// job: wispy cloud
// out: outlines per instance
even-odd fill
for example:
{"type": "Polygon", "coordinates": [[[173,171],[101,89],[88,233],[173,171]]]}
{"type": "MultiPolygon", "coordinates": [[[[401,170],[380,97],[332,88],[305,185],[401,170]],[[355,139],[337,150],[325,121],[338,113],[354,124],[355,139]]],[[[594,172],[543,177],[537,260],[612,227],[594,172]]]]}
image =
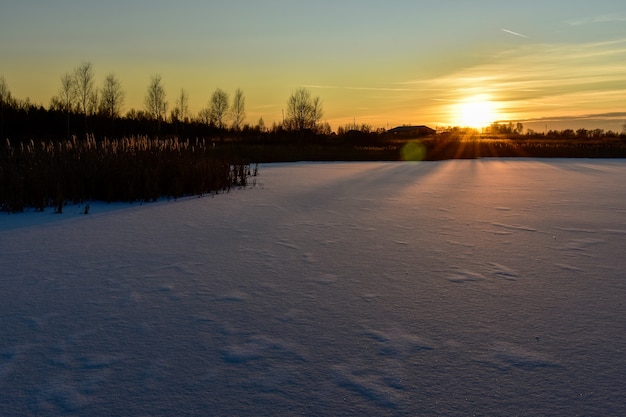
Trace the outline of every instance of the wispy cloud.
{"type": "Polygon", "coordinates": [[[428,98],[441,104],[433,114],[439,121],[452,118],[453,107],[448,104],[473,95],[486,94],[496,101],[503,116],[512,119],[521,119],[562,115],[581,115],[620,112],[626,109],[626,38],[611,41],[582,44],[528,44],[502,53],[483,63],[463,68],[453,73],[407,82],[411,87],[422,88],[429,87],[435,90],[428,98]]]}
{"type": "Polygon", "coordinates": [[[611,112],[607,113],[595,113],[570,116],[554,115],[556,116],[519,119],[518,121],[523,123],[526,128],[535,129],[539,131],[571,129],[575,130],[580,128],[593,129],[598,128],[615,132],[620,132],[624,130],[624,120],[626,120],[626,112],[611,112]]]}
{"type": "Polygon", "coordinates": [[[520,33],[509,30],[502,28],[501,27],[501,31],[505,32],[512,35],[524,38],[529,38],[528,36],[520,33]]]}
{"type": "MultiPolygon", "coordinates": [[[[326,97],[333,97],[327,103],[344,100],[352,106],[350,112],[363,120],[399,122],[412,122],[442,126],[451,125],[458,119],[458,103],[475,96],[484,96],[493,102],[499,113],[500,120],[531,120],[544,118],[557,119],[572,117],[578,120],[592,120],[588,115],[598,115],[626,111],[626,38],[600,42],[547,44],[530,41],[511,49],[488,55],[479,63],[466,63],[461,59],[455,64],[456,69],[450,71],[449,62],[438,71],[434,63],[428,70],[430,74],[401,82],[372,80],[351,84],[349,79],[342,83],[309,83],[303,87],[319,90],[326,97]],[[370,109],[356,108],[354,103],[370,109]]],[[[341,123],[349,114],[340,112],[335,123],[341,123]]]]}
{"type": "Polygon", "coordinates": [[[614,120],[623,121],[626,117],[626,112],[610,112],[606,113],[599,113],[585,114],[573,116],[546,117],[529,118],[524,121],[528,122],[558,121],[579,120],[614,120]]]}

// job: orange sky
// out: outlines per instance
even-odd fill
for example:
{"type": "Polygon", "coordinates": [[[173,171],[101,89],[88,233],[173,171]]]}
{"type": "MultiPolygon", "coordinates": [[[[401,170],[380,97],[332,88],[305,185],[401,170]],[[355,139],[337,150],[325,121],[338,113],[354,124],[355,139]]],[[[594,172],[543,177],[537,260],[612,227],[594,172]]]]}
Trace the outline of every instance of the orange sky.
{"type": "Polygon", "coordinates": [[[205,1],[120,1],[96,2],[7,0],[0,7],[0,71],[14,96],[47,105],[59,89],[61,75],[87,60],[94,65],[98,86],[111,71],[119,78],[126,94],[125,110],[143,107],[145,92],[152,75],[161,74],[171,110],[181,89],[188,91],[191,112],[196,115],[207,103],[216,87],[233,94],[240,87],[246,96],[247,123],[256,124],[261,116],[267,125],[280,121],[287,98],[298,87],[305,86],[322,99],[326,121],[334,128],[354,121],[378,127],[391,127],[401,124],[425,124],[434,127],[487,124],[495,120],[520,121],[536,130],[585,127],[621,130],[626,117],[626,5],[620,1],[528,1],[515,3],[496,1],[388,1],[299,2],[280,0],[263,2],[236,0],[229,2],[205,1]]]}

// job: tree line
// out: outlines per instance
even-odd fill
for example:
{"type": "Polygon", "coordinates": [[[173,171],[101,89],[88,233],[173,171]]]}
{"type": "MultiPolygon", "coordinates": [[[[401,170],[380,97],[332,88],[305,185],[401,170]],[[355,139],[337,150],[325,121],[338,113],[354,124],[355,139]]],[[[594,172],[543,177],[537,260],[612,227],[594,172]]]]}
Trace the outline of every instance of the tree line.
{"type": "MultiPolygon", "coordinates": [[[[38,135],[69,138],[74,135],[81,137],[90,134],[98,136],[120,137],[139,134],[166,135],[178,135],[183,134],[201,136],[247,131],[265,132],[269,130],[262,118],[253,126],[246,123],[246,99],[243,91],[238,87],[232,97],[224,90],[217,88],[210,97],[207,106],[194,115],[189,112],[189,94],[185,89],[181,89],[171,109],[161,75],[157,74],[151,77],[146,90],[143,109],[132,108],[123,114],[125,95],[121,82],[114,73],[107,74],[101,86],[96,86],[95,71],[91,62],[83,62],[74,69],[61,75],[58,91],[51,99],[48,107],[31,103],[29,99],[21,100],[12,97],[5,78],[0,74],[0,137],[23,138],[32,138],[38,135]]],[[[330,125],[322,122],[323,110],[320,98],[312,96],[307,88],[297,88],[286,101],[286,117],[280,125],[274,124],[270,130],[283,130],[293,131],[310,130],[321,133],[330,133],[330,125]]]]}
{"type": "MultiPolygon", "coordinates": [[[[68,139],[74,136],[81,138],[92,135],[98,138],[121,138],[135,135],[197,137],[211,138],[228,136],[242,138],[269,133],[280,136],[294,132],[305,132],[323,136],[333,133],[330,125],[322,120],[324,114],[321,100],[305,88],[298,88],[286,100],[282,122],[266,126],[262,117],[253,125],[246,122],[246,99],[243,91],[238,88],[232,97],[224,90],[217,88],[211,95],[205,107],[196,114],[189,112],[189,94],[183,87],[170,106],[162,78],[159,74],[152,75],[146,88],[143,108],[137,109],[132,108],[123,114],[125,95],[121,82],[114,73],[107,73],[101,86],[96,85],[95,70],[91,62],[83,62],[72,70],[60,75],[58,91],[50,100],[48,107],[31,103],[29,99],[20,100],[12,96],[5,78],[0,74],[0,138],[23,139],[68,139]]],[[[450,127],[439,131],[448,134],[471,130],[470,134],[496,135],[514,138],[522,135],[540,138],[602,139],[626,136],[626,122],[622,132],[606,131],[602,129],[554,130],[539,132],[525,128],[520,122],[495,122],[480,132],[471,128],[450,127]]],[[[336,135],[372,140],[383,137],[386,129],[374,129],[369,125],[355,123],[337,127],[336,135]]]]}

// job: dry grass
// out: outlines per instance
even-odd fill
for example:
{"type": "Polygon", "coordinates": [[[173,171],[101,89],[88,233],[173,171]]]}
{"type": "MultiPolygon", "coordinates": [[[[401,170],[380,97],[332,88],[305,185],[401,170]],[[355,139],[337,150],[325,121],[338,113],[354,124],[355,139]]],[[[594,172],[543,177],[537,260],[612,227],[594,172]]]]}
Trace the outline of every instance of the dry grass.
{"type": "Polygon", "coordinates": [[[117,201],[149,201],[164,197],[179,197],[187,195],[198,195],[228,190],[234,186],[245,186],[252,173],[248,164],[237,161],[215,151],[213,144],[202,140],[154,139],[139,137],[97,141],[92,137],[81,140],[74,139],[56,142],[48,141],[31,141],[17,144],[7,141],[0,146],[0,210],[12,212],[23,211],[27,206],[42,210],[53,206],[59,213],[65,204],[94,200],[110,202],[117,201]]]}

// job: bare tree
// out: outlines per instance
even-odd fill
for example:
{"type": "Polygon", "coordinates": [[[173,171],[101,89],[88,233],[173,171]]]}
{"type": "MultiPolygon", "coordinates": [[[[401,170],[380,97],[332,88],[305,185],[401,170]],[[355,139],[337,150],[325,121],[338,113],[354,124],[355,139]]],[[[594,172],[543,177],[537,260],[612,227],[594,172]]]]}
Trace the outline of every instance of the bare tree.
{"type": "Polygon", "coordinates": [[[114,73],[110,73],[105,79],[101,92],[101,96],[99,108],[99,112],[107,118],[114,119],[120,116],[124,100],[125,95],[121,87],[120,81],[115,77],[114,73]]]}
{"type": "Polygon", "coordinates": [[[63,111],[69,114],[73,109],[74,102],[76,97],[74,85],[74,79],[72,75],[68,73],[66,73],[61,76],[61,86],[59,90],[59,100],[61,104],[63,111]]]}
{"type": "Polygon", "coordinates": [[[90,96],[89,95],[87,114],[91,116],[92,115],[96,114],[98,110],[100,102],[100,98],[99,96],[100,92],[99,89],[95,88],[92,92],[90,96]]]}
{"type": "Polygon", "coordinates": [[[314,129],[317,125],[317,124],[321,119],[323,115],[323,112],[320,98],[318,97],[314,97],[312,103],[312,114],[311,112],[312,120],[312,126],[314,129]]]}
{"type": "Polygon", "coordinates": [[[184,122],[188,121],[189,113],[188,102],[189,100],[187,92],[182,88],[180,94],[176,101],[176,106],[174,110],[178,119],[184,122]]]}
{"type": "Polygon", "coordinates": [[[246,116],[245,111],[245,98],[242,89],[237,89],[234,96],[233,101],[231,108],[232,126],[236,130],[240,130],[244,121],[246,116]]]}
{"type": "Polygon", "coordinates": [[[4,106],[8,101],[10,97],[10,93],[7,82],[6,81],[3,75],[0,75],[0,106],[4,106]]]}
{"type": "Polygon", "coordinates": [[[145,107],[147,112],[157,123],[157,129],[159,129],[161,121],[164,120],[167,109],[166,94],[164,88],[161,83],[161,75],[154,75],[152,78],[147,91],[145,99],[145,107]]]}
{"type": "Polygon", "coordinates": [[[65,112],[66,116],[66,132],[68,139],[70,134],[70,114],[73,110],[76,98],[75,79],[72,74],[66,72],[66,73],[61,76],[61,86],[59,90],[59,94],[58,99],[61,109],[65,112]]]}
{"type": "Polygon", "coordinates": [[[5,79],[3,75],[0,75],[0,139],[4,138],[4,109],[10,100],[10,92],[7,84],[5,79]]]}
{"type": "Polygon", "coordinates": [[[332,129],[329,123],[328,122],[324,122],[322,123],[318,123],[315,127],[315,128],[316,133],[323,135],[329,135],[332,133],[332,129]]]}
{"type": "Polygon", "coordinates": [[[89,62],[84,62],[75,69],[74,74],[73,86],[75,91],[75,95],[77,98],[81,111],[85,117],[85,128],[86,126],[86,116],[87,116],[90,104],[90,100],[93,100],[94,92],[94,72],[92,64],[89,62]]]}
{"type": "Polygon", "coordinates": [[[204,124],[209,125],[211,121],[211,114],[210,109],[206,108],[204,108],[200,110],[198,114],[198,118],[199,122],[204,124]]]}
{"type": "Polygon", "coordinates": [[[222,90],[218,88],[216,89],[211,98],[210,104],[211,120],[218,128],[223,129],[225,126],[225,122],[226,114],[229,108],[228,101],[228,94],[222,90]]]}
{"type": "Polygon", "coordinates": [[[305,88],[298,88],[289,98],[287,104],[287,123],[288,127],[295,130],[314,129],[322,115],[322,107],[319,97],[311,98],[311,92],[305,88]]]}

